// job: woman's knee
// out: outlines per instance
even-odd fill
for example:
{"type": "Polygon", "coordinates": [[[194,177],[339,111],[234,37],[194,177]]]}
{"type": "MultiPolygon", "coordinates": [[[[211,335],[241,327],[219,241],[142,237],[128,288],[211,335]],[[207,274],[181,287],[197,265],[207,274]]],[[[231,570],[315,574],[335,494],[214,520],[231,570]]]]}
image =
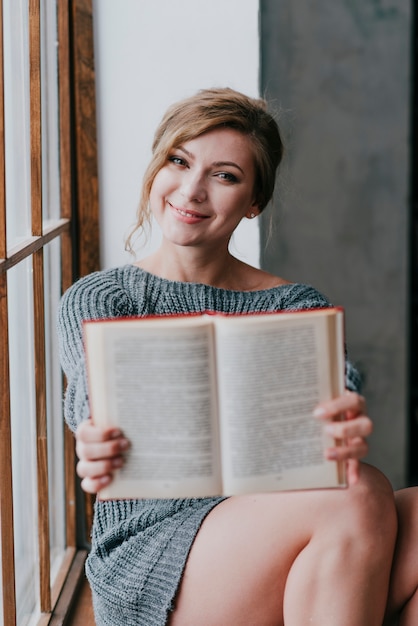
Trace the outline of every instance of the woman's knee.
{"type": "Polygon", "coordinates": [[[357,502],[362,511],[365,508],[369,510],[369,514],[375,514],[379,515],[382,511],[387,513],[390,518],[396,518],[395,497],[394,492],[390,482],[386,476],[378,469],[368,464],[362,464],[358,483],[349,488],[352,496],[357,502]]]}
{"type": "Polygon", "coordinates": [[[346,506],[343,515],[347,515],[347,523],[348,533],[358,541],[364,539],[363,543],[364,549],[372,553],[376,550],[376,556],[385,558],[390,557],[395,544],[397,529],[397,519],[394,494],[389,480],[378,469],[363,463],[358,483],[348,488],[346,506]]]}

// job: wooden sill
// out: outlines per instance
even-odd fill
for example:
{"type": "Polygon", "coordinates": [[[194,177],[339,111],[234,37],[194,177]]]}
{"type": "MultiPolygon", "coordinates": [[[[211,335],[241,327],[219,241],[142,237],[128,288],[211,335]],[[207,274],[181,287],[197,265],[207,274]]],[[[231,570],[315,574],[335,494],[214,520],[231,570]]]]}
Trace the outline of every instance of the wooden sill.
{"type": "Polygon", "coordinates": [[[94,626],[95,623],[93,611],[91,591],[87,580],[84,578],[76,595],[68,620],[64,621],[66,626],[94,626]]]}
{"type": "Polygon", "coordinates": [[[86,550],[77,551],[52,614],[43,614],[37,626],[94,626],[95,622],[94,623],[91,595],[90,589],[84,574],[84,565],[87,554],[86,550]]]}

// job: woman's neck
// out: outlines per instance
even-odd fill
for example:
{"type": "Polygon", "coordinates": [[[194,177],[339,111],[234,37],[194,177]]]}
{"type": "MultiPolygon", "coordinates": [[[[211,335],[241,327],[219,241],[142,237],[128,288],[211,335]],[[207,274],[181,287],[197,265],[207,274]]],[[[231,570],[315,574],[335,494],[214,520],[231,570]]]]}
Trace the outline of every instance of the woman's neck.
{"type": "Polygon", "coordinates": [[[233,272],[233,267],[238,261],[227,252],[226,254],[218,255],[214,258],[213,254],[209,256],[204,254],[198,254],[193,250],[182,249],[179,253],[168,253],[161,248],[153,254],[138,262],[137,265],[149,272],[166,279],[184,282],[204,283],[215,286],[219,286],[226,281],[228,276],[233,272]]]}
{"type": "Polygon", "coordinates": [[[137,262],[136,265],[152,274],[168,280],[193,283],[201,283],[224,289],[244,291],[250,291],[269,288],[282,284],[286,281],[252,266],[248,265],[231,255],[228,251],[215,254],[211,251],[210,255],[198,253],[193,249],[183,248],[179,251],[167,252],[162,246],[153,254],[137,262]]]}

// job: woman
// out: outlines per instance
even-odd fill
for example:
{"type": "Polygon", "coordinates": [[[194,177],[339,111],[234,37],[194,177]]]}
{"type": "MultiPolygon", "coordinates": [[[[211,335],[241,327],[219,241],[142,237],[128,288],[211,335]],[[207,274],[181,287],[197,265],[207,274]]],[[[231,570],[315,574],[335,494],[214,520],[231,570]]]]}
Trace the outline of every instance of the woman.
{"type": "MultiPolygon", "coordinates": [[[[316,408],[314,417],[324,421],[343,445],[325,450],[326,458],[347,461],[349,489],[275,493],[225,498],[96,502],[92,546],[86,567],[93,594],[97,624],[131,624],[183,626],[246,625],[263,626],[315,624],[323,626],[375,626],[382,624],[396,533],[396,515],[392,490],[386,478],[376,469],[358,462],[367,452],[366,438],[372,430],[363,399],[358,393],[358,375],[347,362],[346,394],[316,408]],[[343,412],[347,421],[331,421],[343,412]]],[[[137,224],[140,231],[152,212],[162,231],[162,244],[154,254],[130,266],[95,273],[78,281],[63,297],[59,318],[62,364],[68,380],[65,404],[66,418],[76,435],[79,462],[77,468],[84,490],[94,493],[112,480],[113,470],[123,464],[123,454],[129,444],[120,431],[98,429],[89,418],[81,328],[82,319],[214,310],[231,313],[304,309],[330,306],[327,300],[311,287],[292,283],[242,262],[231,255],[227,245],[240,220],[258,217],[270,199],[283,149],[278,127],[262,102],[228,89],[205,90],[169,108],[156,132],[151,163],[146,171],[137,224]]]]}

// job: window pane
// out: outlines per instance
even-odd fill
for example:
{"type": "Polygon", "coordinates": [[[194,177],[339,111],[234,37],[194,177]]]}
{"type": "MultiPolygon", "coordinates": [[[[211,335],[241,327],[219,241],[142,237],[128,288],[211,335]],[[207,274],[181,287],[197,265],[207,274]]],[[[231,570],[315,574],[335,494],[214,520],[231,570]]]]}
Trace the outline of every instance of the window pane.
{"type": "Polygon", "coordinates": [[[33,341],[32,268],[30,258],[11,269],[8,273],[9,317],[10,365],[13,478],[14,518],[18,624],[25,624],[25,619],[34,609],[36,602],[38,573],[37,556],[37,494],[36,471],[36,427],[33,341]]]}
{"type": "Polygon", "coordinates": [[[6,217],[8,248],[13,247],[22,237],[30,235],[31,230],[30,217],[30,149],[29,98],[28,5],[27,0],[3,0],[4,20],[4,67],[5,101],[6,187],[6,217]]]}
{"type": "Polygon", "coordinates": [[[59,119],[58,96],[57,37],[57,10],[56,3],[49,0],[43,0],[41,5],[42,53],[41,71],[42,85],[42,126],[43,132],[42,136],[43,178],[42,184],[43,200],[43,214],[45,220],[60,218],[59,171],[59,142],[58,123],[59,119]]]}

